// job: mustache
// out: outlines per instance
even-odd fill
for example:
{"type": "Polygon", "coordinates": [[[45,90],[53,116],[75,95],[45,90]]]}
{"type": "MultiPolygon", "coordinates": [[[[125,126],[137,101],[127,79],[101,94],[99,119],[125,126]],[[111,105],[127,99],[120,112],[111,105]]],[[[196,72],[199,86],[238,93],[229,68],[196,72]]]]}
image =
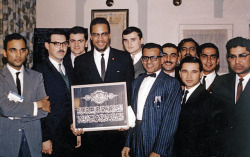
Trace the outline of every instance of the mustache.
{"type": "Polygon", "coordinates": [[[63,50],[59,50],[59,52],[66,52],[63,50]]]}
{"type": "Polygon", "coordinates": [[[170,63],[173,64],[173,62],[169,61],[165,61],[164,64],[166,63],[170,63]]]}

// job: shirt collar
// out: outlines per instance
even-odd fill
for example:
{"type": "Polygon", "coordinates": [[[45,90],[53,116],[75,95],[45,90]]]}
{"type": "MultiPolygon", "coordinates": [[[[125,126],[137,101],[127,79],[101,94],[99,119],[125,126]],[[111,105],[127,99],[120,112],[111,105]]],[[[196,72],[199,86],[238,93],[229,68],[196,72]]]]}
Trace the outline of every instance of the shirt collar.
{"type": "Polygon", "coordinates": [[[141,58],[142,57],[142,51],[141,51],[135,55],[134,56],[132,54],[130,54],[133,59],[133,63],[135,65],[138,61],[140,61],[141,58]],[[132,56],[133,56],[133,57],[132,56]]]}
{"type": "Polygon", "coordinates": [[[23,73],[24,72],[24,68],[23,64],[20,70],[17,70],[13,68],[8,64],[10,63],[7,63],[7,67],[11,74],[14,76],[16,75],[16,71],[17,72],[23,73]]]}
{"type": "Polygon", "coordinates": [[[199,82],[198,84],[189,89],[186,88],[186,85],[184,91],[188,90],[190,92],[187,94],[191,95],[200,84],[199,82]]]}
{"type": "MultiPolygon", "coordinates": [[[[102,53],[98,51],[94,48],[94,55],[98,57],[102,57],[101,56],[102,53]]],[[[103,52],[104,56],[108,56],[110,51],[110,47],[109,47],[103,52]]]]}

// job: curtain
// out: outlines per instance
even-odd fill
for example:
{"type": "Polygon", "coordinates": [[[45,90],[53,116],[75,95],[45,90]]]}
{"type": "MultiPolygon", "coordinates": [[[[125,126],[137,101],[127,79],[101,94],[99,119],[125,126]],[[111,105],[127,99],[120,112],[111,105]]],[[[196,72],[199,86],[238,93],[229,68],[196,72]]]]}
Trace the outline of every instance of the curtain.
{"type": "Polygon", "coordinates": [[[228,38],[228,33],[227,29],[205,29],[201,30],[184,30],[183,33],[183,37],[186,38],[192,38],[196,41],[197,41],[199,45],[203,44],[204,43],[210,42],[214,44],[218,47],[220,56],[220,60],[218,74],[223,74],[228,73],[228,63],[226,58],[226,54],[227,54],[225,45],[229,39],[228,38]]]}
{"type": "Polygon", "coordinates": [[[36,0],[0,0],[0,46],[1,50],[0,55],[0,70],[3,66],[2,57],[3,41],[5,37],[5,35],[13,33],[19,33],[25,37],[27,41],[27,45],[29,52],[28,57],[27,55],[26,67],[31,67],[32,65],[33,41],[33,31],[36,25],[36,0]]]}

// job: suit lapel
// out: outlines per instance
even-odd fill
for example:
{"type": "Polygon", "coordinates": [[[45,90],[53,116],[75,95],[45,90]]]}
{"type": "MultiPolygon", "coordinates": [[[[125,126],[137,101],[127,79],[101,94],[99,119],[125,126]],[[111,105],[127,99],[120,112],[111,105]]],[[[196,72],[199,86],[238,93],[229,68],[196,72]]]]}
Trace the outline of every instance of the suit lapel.
{"type": "Polygon", "coordinates": [[[9,85],[11,90],[14,90],[12,91],[18,93],[16,85],[14,81],[13,77],[7,67],[6,65],[3,69],[3,75],[4,75],[7,82],[8,82],[8,86],[9,85]]]}
{"type": "Polygon", "coordinates": [[[148,95],[148,98],[157,88],[159,83],[160,84],[162,80],[163,75],[164,77],[164,73],[161,69],[161,72],[160,72],[158,77],[156,79],[153,85],[152,84],[152,89],[151,87],[150,91],[148,95]]]}
{"type": "Polygon", "coordinates": [[[133,93],[134,97],[133,99],[132,97],[133,103],[132,105],[134,105],[134,112],[136,116],[137,112],[137,107],[138,103],[137,105],[138,99],[138,95],[140,87],[145,77],[145,75],[141,77],[138,77],[138,80],[135,80],[138,82],[135,84],[134,85],[133,93]]]}
{"type": "Polygon", "coordinates": [[[91,69],[90,73],[91,72],[92,73],[91,77],[97,81],[95,82],[101,82],[99,83],[103,82],[103,81],[97,69],[94,58],[94,51],[93,50],[89,52],[90,54],[89,55],[88,66],[89,64],[89,69],[91,69]]]}
{"type": "Polygon", "coordinates": [[[185,105],[188,104],[194,104],[194,100],[195,102],[198,98],[199,100],[200,93],[204,90],[206,89],[203,87],[204,86],[200,84],[194,91],[190,96],[188,100],[186,101],[185,105]]]}
{"type": "Polygon", "coordinates": [[[236,101],[236,105],[240,103],[241,105],[241,101],[243,101],[250,98],[247,97],[249,97],[250,91],[250,80],[249,82],[250,79],[249,79],[246,85],[246,86],[240,96],[237,102],[236,101]]]}
{"type": "Polygon", "coordinates": [[[23,79],[23,96],[26,97],[24,96],[28,95],[32,93],[27,93],[34,90],[30,89],[33,85],[30,83],[34,83],[35,80],[33,80],[33,76],[31,75],[30,74],[27,70],[28,69],[24,68],[23,79]]]}
{"type": "Polygon", "coordinates": [[[104,80],[108,80],[106,79],[112,76],[113,68],[115,65],[114,64],[116,60],[116,59],[113,49],[110,47],[109,57],[108,62],[107,68],[105,73],[105,77],[104,80]]]}

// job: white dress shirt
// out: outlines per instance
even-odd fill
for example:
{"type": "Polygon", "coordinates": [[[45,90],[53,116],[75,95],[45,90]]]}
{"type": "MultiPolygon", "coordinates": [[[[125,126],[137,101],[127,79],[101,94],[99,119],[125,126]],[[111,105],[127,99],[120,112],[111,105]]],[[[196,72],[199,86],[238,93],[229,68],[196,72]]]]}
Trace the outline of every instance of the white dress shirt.
{"type": "Polygon", "coordinates": [[[54,67],[59,71],[57,72],[60,72],[59,68],[59,64],[61,64],[61,69],[64,75],[66,74],[65,69],[65,68],[62,61],[60,62],[62,63],[59,63],[54,60],[50,57],[49,58],[50,62],[52,63],[54,67]]]}
{"type": "Polygon", "coordinates": [[[73,68],[74,68],[74,62],[76,57],[72,52],[70,55],[73,68]]]}
{"type": "MultiPolygon", "coordinates": [[[[101,76],[101,60],[102,56],[101,55],[102,53],[98,51],[95,49],[94,50],[94,60],[98,71],[100,76],[101,76]]],[[[106,71],[108,63],[110,48],[109,46],[104,52],[103,54],[104,54],[104,56],[103,56],[105,61],[105,71],[106,71]]]]}
{"type": "Polygon", "coordinates": [[[174,71],[170,73],[168,73],[164,72],[167,74],[172,77],[175,77],[175,71],[174,71]]]}
{"type": "Polygon", "coordinates": [[[202,83],[204,82],[202,82],[205,75],[206,77],[205,79],[206,83],[206,87],[204,88],[208,89],[210,87],[214,80],[216,76],[216,72],[214,70],[213,72],[207,75],[202,74],[204,75],[202,77],[200,81],[202,83]]]}
{"type": "MultiPolygon", "coordinates": [[[[17,70],[13,68],[7,63],[7,67],[11,74],[14,80],[14,81],[16,85],[16,73],[19,72],[21,73],[18,75],[19,81],[20,79],[21,89],[21,96],[23,93],[23,87],[24,85],[23,80],[24,82],[23,76],[24,70],[24,66],[22,66],[20,70],[17,70]]],[[[33,116],[37,116],[38,109],[37,108],[37,103],[35,102],[33,102],[34,105],[33,116]]],[[[8,117],[11,119],[14,117],[8,117]]]]}
{"type": "MultiPolygon", "coordinates": [[[[245,88],[247,83],[248,83],[250,77],[250,73],[249,73],[244,77],[243,78],[244,80],[242,82],[242,88],[243,86],[242,91],[243,92],[245,88]]],[[[240,78],[236,73],[235,87],[235,104],[236,102],[237,92],[239,80],[240,78]]]]}
{"type": "Polygon", "coordinates": [[[145,77],[141,84],[138,94],[137,105],[137,120],[142,120],[144,106],[149,93],[151,88],[159,74],[161,70],[158,70],[156,73],[156,77],[145,77]]]}
{"type": "Polygon", "coordinates": [[[133,56],[131,53],[131,58],[133,58],[133,65],[135,65],[139,60],[140,62],[140,60],[142,56],[142,51],[140,51],[140,52],[133,56]]]}
{"type": "MultiPolygon", "coordinates": [[[[189,89],[186,89],[186,87],[185,85],[184,94],[186,90],[188,90],[189,91],[186,98],[186,100],[185,104],[191,95],[200,84],[199,82],[198,84],[189,89]]],[[[183,96],[184,96],[184,95],[183,94],[183,96]]],[[[182,99],[183,99],[183,98],[182,97],[182,99]]]]}

